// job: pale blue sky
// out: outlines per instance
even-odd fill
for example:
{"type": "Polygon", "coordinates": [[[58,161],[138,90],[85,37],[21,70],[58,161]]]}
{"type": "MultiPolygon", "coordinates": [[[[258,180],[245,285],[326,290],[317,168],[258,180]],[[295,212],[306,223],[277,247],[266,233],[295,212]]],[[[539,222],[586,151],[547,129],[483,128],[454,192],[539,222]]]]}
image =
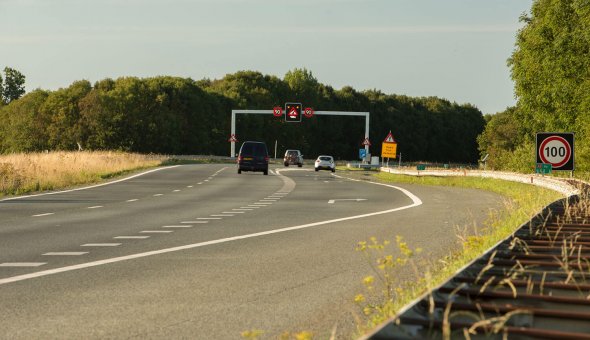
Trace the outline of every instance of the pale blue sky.
{"type": "Polygon", "coordinates": [[[92,82],[109,77],[170,75],[200,79],[205,78],[216,79],[241,70],[253,70],[280,77],[293,68],[308,68],[320,82],[338,88],[349,85],[358,90],[377,88],[384,92],[414,96],[438,96],[460,103],[472,103],[486,113],[494,113],[514,104],[513,85],[506,62],[514,47],[520,13],[530,11],[532,0],[161,0],[0,0],[0,67],[11,66],[25,74],[27,91],[37,88],[53,90],[68,86],[75,80],[86,79],[92,82]]]}

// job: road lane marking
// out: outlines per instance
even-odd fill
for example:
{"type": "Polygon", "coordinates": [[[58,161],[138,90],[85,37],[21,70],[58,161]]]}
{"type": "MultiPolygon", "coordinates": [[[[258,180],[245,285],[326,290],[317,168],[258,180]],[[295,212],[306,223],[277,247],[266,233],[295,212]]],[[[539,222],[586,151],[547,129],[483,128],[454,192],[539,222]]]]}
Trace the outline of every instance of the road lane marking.
{"type": "Polygon", "coordinates": [[[194,226],[186,224],[184,225],[170,225],[162,226],[162,228],[191,228],[194,226]]]}
{"type": "Polygon", "coordinates": [[[0,201],[17,200],[26,198],[43,196],[48,195],[52,195],[78,191],[90,189],[118,183],[132,179],[150,173],[163,170],[175,168],[181,165],[176,165],[174,166],[169,166],[151,170],[125,178],[109,182],[95,185],[91,186],[73,189],[61,191],[51,192],[31,195],[8,198],[0,200],[0,201]]]}
{"type": "Polygon", "coordinates": [[[396,186],[381,183],[367,182],[371,184],[380,185],[396,189],[401,191],[412,200],[412,204],[391,209],[346,217],[322,221],[306,224],[254,233],[213,240],[157,250],[118,257],[52,269],[26,274],[0,279],[0,285],[41,277],[49,275],[114,263],[157,255],[202,247],[264,236],[304,229],[324,225],[364,218],[400,211],[416,207],[422,204],[422,200],[407,190],[396,186]]]}
{"type": "Polygon", "coordinates": [[[12,263],[0,263],[0,267],[36,267],[41,266],[46,264],[46,262],[14,262],[12,263]]]}
{"type": "Polygon", "coordinates": [[[192,185],[188,185],[187,188],[192,188],[193,186],[192,185]]]}
{"type": "Polygon", "coordinates": [[[160,193],[159,194],[155,194],[152,196],[156,197],[158,196],[162,196],[164,195],[160,193]]]}
{"type": "Polygon", "coordinates": [[[50,252],[42,254],[44,256],[78,256],[86,254],[88,254],[88,252],[50,252]]]}
{"type": "Polygon", "coordinates": [[[151,236],[117,236],[113,238],[116,239],[146,239],[150,237],[151,236]]]}
{"type": "Polygon", "coordinates": [[[137,199],[130,199],[125,202],[134,202],[139,200],[137,199]]]}
{"type": "Polygon", "coordinates": [[[182,190],[176,189],[174,190],[172,191],[174,192],[179,192],[182,190]]]}
{"type": "Polygon", "coordinates": [[[234,209],[232,210],[247,211],[251,211],[254,209],[250,208],[240,208],[238,209],[234,209]]]}
{"type": "Polygon", "coordinates": [[[270,202],[256,202],[258,203],[253,203],[254,206],[264,206],[271,205],[274,203],[270,202]]]}
{"type": "Polygon", "coordinates": [[[199,182],[199,183],[196,184],[199,185],[203,184],[203,182],[199,182]]]}
{"type": "Polygon", "coordinates": [[[241,213],[245,213],[242,211],[232,211],[230,212],[221,212],[224,214],[230,214],[241,213]]]}
{"type": "Polygon", "coordinates": [[[217,217],[200,217],[196,219],[200,220],[220,220],[223,218],[217,217]]]}
{"type": "Polygon", "coordinates": [[[174,231],[170,230],[147,230],[143,231],[140,231],[140,233],[171,233],[174,231]]]}
{"type": "Polygon", "coordinates": [[[210,221],[202,220],[200,221],[183,221],[180,223],[193,224],[204,224],[209,222],[210,221]]]}
{"type": "Polygon", "coordinates": [[[261,207],[262,206],[254,205],[250,205],[247,207],[256,209],[261,207]]]}
{"type": "Polygon", "coordinates": [[[104,207],[102,206],[92,206],[90,207],[86,208],[88,209],[96,209],[104,207]]]}
{"type": "Polygon", "coordinates": [[[121,243],[90,243],[81,245],[83,247],[113,247],[121,245],[121,243]]]}
{"type": "Polygon", "coordinates": [[[44,213],[40,214],[32,215],[32,217],[41,217],[46,216],[53,215],[56,213],[44,213]]]}
{"type": "Polygon", "coordinates": [[[337,201],[354,201],[358,202],[362,201],[366,201],[368,199],[355,198],[357,199],[332,199],[328,201],[328,204],[333,204],[337,201]]]}
{"type": "Polygon", "coordinates": [[[230,217],[234,215],[229,214],[213,214],[209,216],[214,217],[230,217]]]}

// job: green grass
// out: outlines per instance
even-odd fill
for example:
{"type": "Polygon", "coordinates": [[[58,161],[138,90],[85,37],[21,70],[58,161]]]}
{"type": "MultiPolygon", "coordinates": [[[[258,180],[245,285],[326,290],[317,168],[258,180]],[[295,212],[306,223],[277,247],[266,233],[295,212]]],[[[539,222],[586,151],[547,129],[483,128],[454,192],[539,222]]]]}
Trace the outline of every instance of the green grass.
{"type": "Polygon", "coordinates": [[[373,238],[369,241],[362,241],[358,244],[366,246],[358,248],[372,263],[372,274],[378,276],[381,286],[377,288],[374,284],[375,280],[369,279],[370,275],[365,278],[367,291],[356,296],[355,300],[361,309],[363,318],[359,318],[357,337],[373,329],[378,325],[392,317],[404,306],[434,287],[446,281],[464,266],[510,235],[521,225],[529,220],[547,205],[563,197],[562,195],[551,190],[521,183],[486,178],[468,177],[446,177],[414,176],[381,173],[372,175],[374,179],[382,182],[471,188],[495,192],[507,198],[505,210],[489,216],[485,224],[479,227],[476,235],[456,235],[462,240],[462,248],[451,252],[444,258],[419,264],[415,256],[421,250],[417,249],[412,250],[401,238],[397,238],[395,243],[399,249],[400,256],[387,255],[390,245],[395,244],[389,240],[380,241],[373,238]],[[395,277],[395,271],[401,266],[410,266],[415,273],[420,273],[414,281],[400,284],[390,280],[395,277]]]}

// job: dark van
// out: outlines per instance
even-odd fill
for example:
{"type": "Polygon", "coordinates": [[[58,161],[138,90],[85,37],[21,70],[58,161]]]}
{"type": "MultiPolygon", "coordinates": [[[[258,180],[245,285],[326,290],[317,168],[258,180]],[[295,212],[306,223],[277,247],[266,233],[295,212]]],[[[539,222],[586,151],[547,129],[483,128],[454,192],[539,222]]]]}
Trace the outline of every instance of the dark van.
{"type": "Polygon", "coordinates": [[[239,152],[237,161],[238,173],[239,175],[243,171],[260,171],[264,173],[264,175],[268,175],[268,169],[269,159],[267,146],[264,142],[246,141],[242,144],[239,152]]]}

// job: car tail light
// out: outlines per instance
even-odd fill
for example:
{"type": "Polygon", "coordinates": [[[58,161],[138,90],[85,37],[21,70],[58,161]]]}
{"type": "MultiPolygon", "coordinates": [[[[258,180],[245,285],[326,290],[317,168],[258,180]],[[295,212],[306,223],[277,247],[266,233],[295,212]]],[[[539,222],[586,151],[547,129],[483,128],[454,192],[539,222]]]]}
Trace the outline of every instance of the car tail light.
{"type": "Polygon", "coordinates": [[[267,156],[266,155],[264,159],[266,163],[267,162],[269,161],[269,157],[267,156]]]}
{"type": "Polygon", "coordinates": [[[240,155],[238,158],[238,162],[244,161],[243,160],[243,156],[240,155]]]}

